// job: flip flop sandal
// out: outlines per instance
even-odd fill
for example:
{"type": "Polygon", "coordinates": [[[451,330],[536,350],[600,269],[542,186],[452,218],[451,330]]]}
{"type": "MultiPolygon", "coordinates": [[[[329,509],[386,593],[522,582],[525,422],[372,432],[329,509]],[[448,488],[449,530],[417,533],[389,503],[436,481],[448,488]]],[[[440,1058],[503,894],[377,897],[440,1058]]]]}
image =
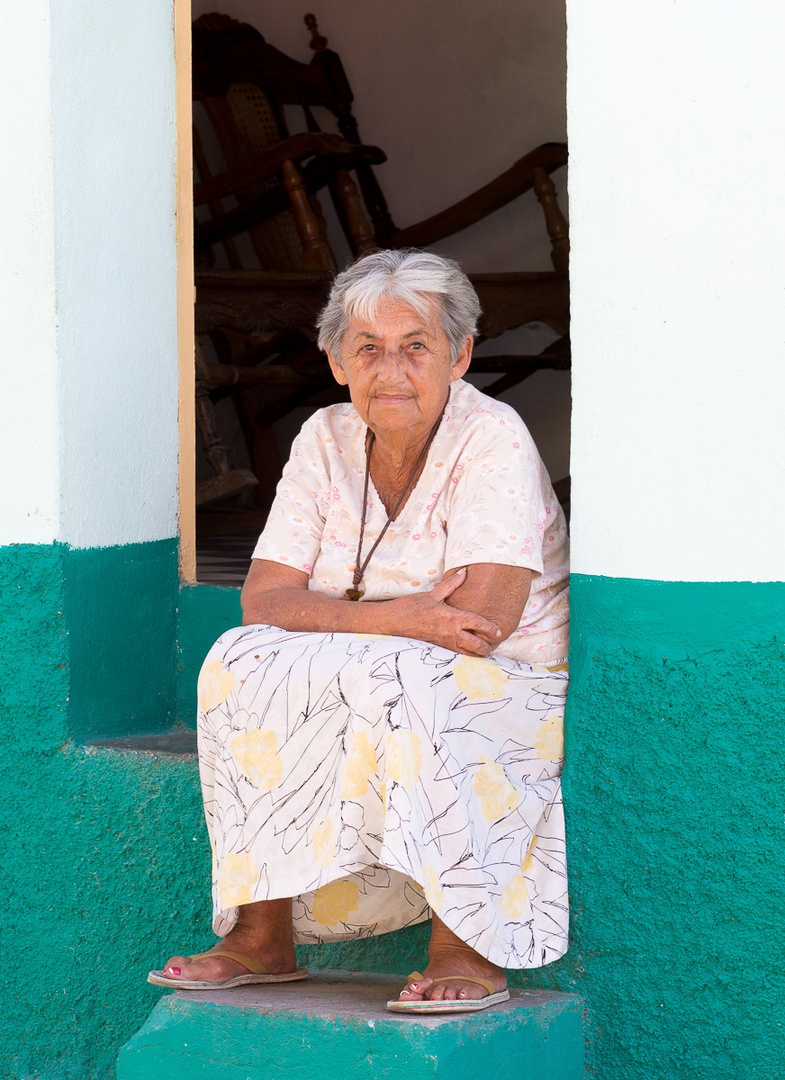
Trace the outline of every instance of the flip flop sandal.
{"type": "MultiPolygon", "coordinates": [[[[388,1001],[386,1006],[388,1011],[404,1013],[428,1013],[477,1012],[509,1000],[510,996],[508,990],[495,991],[492,981],[479,977],[472,977],[461,975],[433,979],[433,983],[474,983],[486,990],[488,996],[480,999],[436,1000],[403,1001],[399,999],[388,1001]]],[[[417,971],[408,976],[408,982],[423,980],[423,975],[417,971]]]]}
{"type": "Polygon", "coordinates": [[[172,989],[191,990],[209,990],[224,989],[253,984],[269,984],[301,980],[309,977],[308,969],[304,968],[296,968],[293,972],[281,974],[273,974],[262,964],[242,954],[224,950],[211,950],[206,952],[189,956],[190,960],[195,961],[209,956],[229,958],[243,964],[248,970],[248,974],[240,975],[218,982],[169,978],[160,970],[149,971],[147,983],[172,989]]]}

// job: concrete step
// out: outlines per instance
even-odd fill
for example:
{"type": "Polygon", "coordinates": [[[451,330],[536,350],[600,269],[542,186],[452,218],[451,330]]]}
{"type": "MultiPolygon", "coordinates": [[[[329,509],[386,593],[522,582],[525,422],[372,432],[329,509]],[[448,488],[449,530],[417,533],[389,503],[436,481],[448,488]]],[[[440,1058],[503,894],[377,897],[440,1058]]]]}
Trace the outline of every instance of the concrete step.
{"type": "Polygon", "coordinates": [[[143,1027],[120,1051],[117,1080],[284,1080],[486,1080],[584,1080],[582,999],[574,994],[512,990],[510,1001],[480,1013],[433,1016],[413,1016],[386,1012],[385,1001],[397,997],[403,983],[400,977],[318,971],[309,981],[211,992],[179,992],[164,995],[143,1027]]]}

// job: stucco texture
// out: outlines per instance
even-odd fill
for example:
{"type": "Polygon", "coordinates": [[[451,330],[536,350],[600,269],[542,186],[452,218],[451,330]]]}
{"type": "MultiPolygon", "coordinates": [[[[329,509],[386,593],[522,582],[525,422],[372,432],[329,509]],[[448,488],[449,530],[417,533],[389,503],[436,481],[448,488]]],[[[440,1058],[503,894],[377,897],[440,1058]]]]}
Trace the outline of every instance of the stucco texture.
{"type": "Polygon", "coordinates": [[[590,1075],[606,1080],[726,1080],[742,1075],[771,1080],[785,1075],[782,1022],[785,987],[781,961],[785,914],[777,899],[785,871],[783,800],[785,773],[781,744],[785,624],[785,584],[701,584],[573,576],[574,629],[565,785],[573,913],[573,944],[567,957],[535,978],[539,985],[579,990],[587,1000],[587,1058],[590,1075]]]}
{"type": "MultiPolygon", "coordinates": [[[[176,949],[198,950],[211,944],[209,893],[210,858],[195,761],[86,748],[74,742],[69,726],[69,636],[64,619],[68,551],[65,545],[38,546],[20,545],[0,549],[1,618],[4,671],[0,717],[4,738],[0,769],[6,908],[2,922],[7,975],[4,1005],[0,1019],[0,1076],[21,1080],[104,1080],[114,1076],[118,1048],[141,1026],[162,992],[145,983],[146,972],[176,949]]],[[[404,969],[411,958],[422,961],[423,927],[403,935],[319,951],[318,964],[379,971],[404,969]]],[[[302,949],[303,962],[314,963],[311,952],[302,949]]],[[[125,681],[124,692],[134,694],[134,681],[125,681]]]]}
{"type": "Polygon", "coordinates": [[[6,547],[0,553],[4,669],[2,703],[2,822],[7,903],[3,919],[6,989],[0,1025],[0,1076],[60,1080],[111,1077],[118,1046],[141,1022],[158,997],[139,975],[160,954],[159,942],[171,935],[170,926],[204,927],[209,917],[202,892],[191,884],[209,870],[194,763],[79,748],[71,740],[67,719],[69,683],[68,642],[64,620],[64,546],[6,547]]]}
{"type": "MultiPolygon", "coordinates": [[[[780,1026],[784,986],[779,963],[785,918],[775,899],[785,870],[780,739],[785,586],[667,584],[578,577],[574,581],[574,636],[566,779],[573,915],[572,951],[561,961],[537,973],[514,975],[517,985],[577,991],[585,998],[588,1074],[603,1080],[730,1080],[741,1074],[761,1080],[779,1080],[785,1067],[780,1026]]],[[[110,1080],[120,1046],[140,1027],[162,992],[145,984],[146,971],[176,949],[197,950],[209,943],[209,853],[194,761],[82,748],[71,739],[67,718],[68,650],[63,615],[63,549],[56,547],[2,549],[4,692],[2,696],[5,866],[9,900],[3,922],[8,989],[0,1022],[0,1076],[30,1080],[110,1080]]],[[[300,961],[315,967],[405,973],[423,963],[427,929],[349,944],[299,950],[300,961]]]]}

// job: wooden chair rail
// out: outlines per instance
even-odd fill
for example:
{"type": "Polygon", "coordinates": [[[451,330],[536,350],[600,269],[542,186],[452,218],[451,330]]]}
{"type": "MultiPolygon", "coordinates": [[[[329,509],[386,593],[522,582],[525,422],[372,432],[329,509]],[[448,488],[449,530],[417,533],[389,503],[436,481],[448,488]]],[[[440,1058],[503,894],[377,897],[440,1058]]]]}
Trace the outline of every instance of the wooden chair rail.
{"type": "Polygon", "coordinates": [[[425,247],[468,227],[535,187],[535,169],[540,168],[549,174],[567,164],[567,148],[565,144],[547,142],[520,158],[512,167],[470,195],[428,219],[398,231],[394,237],[394,247],[425,247]]]}
{"type": "Polygon", "coordinates": [[[511,272],[495,274],[470,274],[469,277],[478,295],[483,311],[478,328],[480,340],[497,337],[506,331],[517,328],[535,320],[545,322],[561,335],[567,333],[569,322],[569,276],[563,272],[541,271],[537,272],[511,272]]]}
{"type": "MultiPolygon", "coordinates": [[[[223,270],[196,268],[196,283],[199,302],[196,307],[196,330],[198,334],[208,334],[216,330],[229,329],[259,337],[284,331],[288,328],[311,326],[327,297],[332,278],[328,271],[283,271],[223,270]]],[[[569,319],[569,283],[566,273],[536,271],[470,275],[484,311],[479,328],[481,339],[491,338],[534,319],[545,321],[561,334],[566,332],[569,319]]]]}
{"type": "Polygon", "coordinates": [[[571,365],[570,355],[568,349],[556,351],[555,346],[531,356],[521,354],[511,355],[479,356],[473,357],[469,372],[473,374],[484,373],[506,373],[510,372],[521,373],[527,376],[543,368],[547,368],[551,370],[569,370],[571,365]]]}
{"type": "MultiPolygon", "coordinates": [[[[267,221],[289,207],[289,200],[285,190],[281,184],[237,208],[218,214],[203,222],[195,222],[195,247],[203,248],[232,237],[267,221]]],[[[310,194],[317,192],[329,184],[339,169],[353,169],[363,162],[377,163],[379,154],[384,159],[383,152],[374,147],[354,147],[351,154],[328,154],[315,156],[299,168],[305,189],[310,194]]],[[[222,179],[226,174],[221,174],[216,180],[222,179]]]]}
{"type": "Polygon", "coordinates": [[[209,334],[216,330],[229,329],[261,338],[298,327],[312,326],[327,297],[333,275],[328,271],[272,271],[196,269],[197,304],[195,311],[196,334],[209,334]]]}
{"type": "Polygon", "coordinates": [[[208,388],[259,385],[290,385],[298,387],[312,385],[314,380],[306,375],[283,364],[270,364],[251,367],[240,367],[233,365],[214,364],[208,366],[203,379],[208,388]]]}
{"type": "Polygon", "coordinates": [[[270,149],[257,155],[251,164],[228,170],[208,180],[197,183],[194,187],[194,205],[200,205],[230,195],[255,182],[275,174],[287,160],[298,163],[305,158],[314,155],[336,155],[349,161],[363,160],[376,165],[386,161],[386,156],[381,149],[371,146],[354,146],[339,136],[327,133],[301,133],[284,140],[270,149]]]}

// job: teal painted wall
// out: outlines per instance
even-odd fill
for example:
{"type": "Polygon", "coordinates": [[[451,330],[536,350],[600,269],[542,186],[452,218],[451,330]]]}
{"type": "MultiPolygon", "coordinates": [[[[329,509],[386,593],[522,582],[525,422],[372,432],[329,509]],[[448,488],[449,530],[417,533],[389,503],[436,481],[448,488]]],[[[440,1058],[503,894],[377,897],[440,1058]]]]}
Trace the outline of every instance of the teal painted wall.
{"type": "MultiPolygon", "coordinates": [[[[167,940],[183,927],[206,940],[209,911],[201,882],[210,871],[194,762],[156,759],[148,755],[83,749],[74,743],[69,726],[69,636],[65,623],[68,553],[64,545],[22,546],[0,548],[0,628],[3,664],[0,709],[3,751],[0,757],[0,825],[4,841],[2,946],[6,961],[5,993],[0,1023],[0,1077],[44,1080],[102,1080],[113,1076],[117,1049],[140,1024],[158,997],[140,976],[159,955],[162,935],[167,940]]],[[[97,695],[106,693],[101,679],[96,680],[97,695]]],[[[171,678],[173,643],[168,642],[171,678]]],[[[122,686],[123,694],[133,693],[133,685],[122,686]]]]}
{"type": "MultiPolygon", "coordinates": [[[[781,1023],[785,987],[780,962],[785,916],[776,899],[785,868],[783,805],[785,770],[780,745],[785,627],[785,586],[760,584],[678,584],[576,577],[566,789],[572,882],[573,942],[567,958],[538,973],[513,976],[514,984],[579,991],[587,1000],[587,1056],[597,1080],[730,1080],[741,1075],[780,1080],[785,1068],[781,1023]]],[[[175,950],[200,948],[209,942],[209,860],[195,762],[80,748],[68,728],[69,652],[65,624],[64,550],[54,547],[0,549],[4,672],[0,716],[4,732],[2,821],[10,899],[3,940],[12,984],[0,1022],[0,1075],[27,1080],[110,1080],[119,1048],[143,1023],[161,992],[144,984],[145,972],[175,950]]],[[[347,945],[299,950],[301,961],[315,966],[405,973],[423,962],[427,929],[421,928],[347,945]]],[[[238,594],[218,596],[203,588],[182,590],[180,691],[200,662],[202,647],[220,633],[238,594]]]]}
{"type": "Polygon", "coordinates": [[[94,549],[63,549],[64,608],[69,640],[71,693],[69,714],[71,731],[77,740],[88,741],[132,734],[159,732],[171,725],[175,717],[175,645],[179,584],[177,539],[94,549]]]}
{"type": "MultiPolygon", "coordinates": [[[[210,858],[195,761],[85,748],[74,742],[69,725],[70,664],[65,601],[69,552],[64,545],[0,547],[0,653],[3,657],[0,721],[4,744],[0,762],[0,821],[5,847],[3,863],[5,904],[1,941],[6,959],[6,994],[0,1020],[0,1077],[19,1080],[111,1080],[119,1049],[143,1023],[162,993],[144,982],[148,970],[165,960],[170,950],[206,948],[211,943],[209,892],[210,858]]],[[[390,937],[319,951],[319,963],[383,971],[404,967],[424,939],[422,927],[404,934],[405,946],[390,937]]],[[[184,610],[192,610],[196,626],[185,628],[186,641],[205,651],[222,630],[221,603],[240,601],[236,591],[218,599],[218,619],[211,625],[216,598],[210,589],[184,590],[184,610]],[[188,609],[189,597],[201,595],[204,606],[188,609]]],[[[188,665],[196,672],[203,657],[190,655],[188,665]]],[[[313,962],[313,950],[302,950],[304,962],[313,962]]],[[[106,693],[99,680],[96,694],[106,693]]]]}
{"type": "MultiPolygon", "coordinates": [[[[72,549],[66,544],[0,546],[0,581],[4,642],[14,634],[13,651],[24,648],[29,672],[36,678],[42,702],[57,702],[57,714],[65,735],[81,742],[164,731],[176,718],[176,641],[179,588],[177,539],[96,549],[72,549]],[[59,662],[53,669],[49,659],[54,648],[59,662]],[[56,677],[57,691],[48,685],[56,677]]],[[[6,688],[9,704],[25,688],[14,679],[12,688],[6,688]]]]}
{"type": "Polygon", "coordinates": [[[179,600],[177,636],[177,718],[186,725],[195,729],[197,704],[196,687],[198,675],[203,659],[217,638],[225,631],[242,623],[242,611],[240,603],[240,589],[205,585],[191,585],[182,587],[179,600]]]}
{"type": "Polygon", "coordinates": [[[785,758],[781,749],[785,676],[785,584],[678,583],[572,576],[574,627],[565,783],[574,939],[569,955],[533,980],[537,985],[579,990],[587,999],[587,1057],[591,1074],[603,1080],[730,1080],[739,1076],[778,1080],[785,1074],[785,978],[781,961],[785,924],[780,885],[785,875],[785,758]]]}

